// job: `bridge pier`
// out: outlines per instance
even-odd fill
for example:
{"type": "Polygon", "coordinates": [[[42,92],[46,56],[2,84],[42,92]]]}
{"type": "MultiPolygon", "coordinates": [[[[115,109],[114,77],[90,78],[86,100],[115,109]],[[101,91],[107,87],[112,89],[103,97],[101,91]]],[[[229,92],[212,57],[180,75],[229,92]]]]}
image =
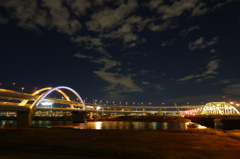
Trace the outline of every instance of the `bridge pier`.
{"type": "Polygon", "coordinates": [[[92,120],[93,118],[93,112],[89,112],[89,120],[92,120]]]}
{"type": "Polygon", "coordinates": [[[146,111],[144,107],[142,110],[143,111],[142,115],[146,115],[145,111],[146,111]]]}
{"type": "Polygon", "coordinates": [[[30,127],[32,123],[32,119],[35,112],[35,110],[29,110],[27,111],[17,111],[17,126],[20,127],[30,127]]]}
{"type": "Polygon", "coordinates": [[[124,113],[124,116],[128,116],[132,113],[124,113]]]}
{"type": "Polygon", "coordinates": [[[86,121],[85,116],[86,118],[87,112],[85,111],[72,111],[72,114],[73,122],[80,123],[84,123],[86,121]]]}
{"type": "Polygon", "coordinates": [[[158,115],[163,115],[163,113],[162,108],[159,108],[158,111],[158,115]]]}

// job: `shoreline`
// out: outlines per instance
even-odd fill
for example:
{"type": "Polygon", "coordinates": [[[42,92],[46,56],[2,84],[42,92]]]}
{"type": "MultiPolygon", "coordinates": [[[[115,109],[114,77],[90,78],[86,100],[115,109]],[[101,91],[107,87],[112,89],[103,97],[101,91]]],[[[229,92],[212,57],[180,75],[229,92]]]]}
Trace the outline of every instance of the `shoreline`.
{"type": "MultiPolygon", "coordinates": [[[[240,130],[225,130],[208,128],[206,129],[197,129],[193,127],[186,130],[182,130],[178,129],[174,130],[119,130],[114,130],[110,129],[106,130],[82,129],[77,129],[65,127],[53,127],[49,128],[43,127],[42,128],[38,127],[20,128],[16,127],[2,127],[0,130],[0,159],[6,159],[10,158],[15,159],[29,159],[33,158],[38,159],[48,158],[57,159],[78,159],[76,158],[96,159],[100,158],[105,159],[131,158],[142,159],[148,158],[179,159],[188,159],[197,158],[201,159],[210,158],[214,159],[223,158],[228,158],[237,159],[240,155],[240,130]]],[[[109,117],[105,116],[92,121],[119,121],[162,122],[189,122],[189,120],[186,121],[184,117],[174,116],[113,116],[109,117]]]]}
{"type": "Polygon", "coordinates": [[[98,158],[105,158],[109,159],[124,158],[154,158],[172,159],[211,158],[215,159],[222,158],[239,158],[240,154],[240,130],[224,131],[223,130],[209,129],[169,130],[83,130],[64,128],[0,128],[0,138],[1,142],[0,147],[0,158],[26,159],[35,158],[48,158],[57,159],[70,158],[68,159],[83,158],[89,159],[98,158]]]}

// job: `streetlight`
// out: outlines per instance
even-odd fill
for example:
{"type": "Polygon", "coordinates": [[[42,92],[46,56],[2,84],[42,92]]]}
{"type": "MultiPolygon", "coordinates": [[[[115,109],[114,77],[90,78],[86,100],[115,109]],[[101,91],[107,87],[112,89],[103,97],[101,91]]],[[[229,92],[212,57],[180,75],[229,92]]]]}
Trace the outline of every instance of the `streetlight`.
{"type": "Polygon", "coordinates": [[[24,88],[25,87],[21,87],[23,93],[24,88]]]}
{"type": "Polygon", "coordinates": [[[13,89],[14,91],[15,84],[13,81],[12,85],[13,83],[13,89]]]}

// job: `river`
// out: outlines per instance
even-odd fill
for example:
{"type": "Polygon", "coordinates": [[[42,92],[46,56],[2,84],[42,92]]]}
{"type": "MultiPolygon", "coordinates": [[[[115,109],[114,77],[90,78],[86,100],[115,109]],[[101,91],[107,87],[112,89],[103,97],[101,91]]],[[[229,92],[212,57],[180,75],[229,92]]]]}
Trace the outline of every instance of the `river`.
{"type": "MultiPolygon", "coordinates": [[[[98,121],[82,123],[74,123],[71,121],[58,121],[38,120],[33,120],[32,123],[32,127],[45,127],[49,128],[58,127],[68,128],[79,129],[85,129],[106,130],[168,130],[181,129],[183,130],[188,129],[189,122],[184,123],[182,122],[176,123],[178,122],[140,122],[114,121],[98,121]]],[[[14,120],[0,120],[0,125],[1,127],[5,125],[7,124],[5,123],[11,123],[12,127],[16,125],[16,121],[14,120]]],[[[221,129],[223,124],[219,123],[215,123],[215,129],[221,129]]],[[[198,128],[206,128],[206,127],[199,125],[198,128]]]]}

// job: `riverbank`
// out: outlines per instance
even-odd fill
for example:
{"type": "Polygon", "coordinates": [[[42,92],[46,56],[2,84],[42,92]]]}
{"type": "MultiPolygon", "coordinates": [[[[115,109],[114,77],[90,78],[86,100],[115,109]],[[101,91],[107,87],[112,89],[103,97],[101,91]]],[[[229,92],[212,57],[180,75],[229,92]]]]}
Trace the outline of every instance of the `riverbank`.
{"type": "MultiPolygon", "coordinates": [[[[88,119],[90,118],[86,117],[86,121],[134,121],[151,122],[190,122],[190,120],[180,116],[93,116],[93,119],[88,119]]],[[[35,116],[34,115],[33,120],[41,120],[58,121],[71,121],[73,120],[71,116],[63,116],[59,117],[55,116],[56,117],[40,116],[35,116]]],[[[0,120],[16,120],[16,117],[10,117],[2,116],[1,115],[0,120]]]]}
{"type": "Polygon", "coordinates": [[[33,158],[38,159],[48,158],[57,159],[69,158],[67,159],[82,158],[91,159],[100,158],[104,159],[123,158],[156,158],[171,159],[210,158],[214,159],[223,158],[230,158],[232,159],[239,158],[240,154],[240,130],[229,131],[225,131],[210,129],[205,129],[201,130],[197,129],[183,130],[161,131],[141,130],[142,131],[132,130],[81,130],[57,128],[53,128],[49,129],[45,128],[32,128],[24,129],[10,128],[6,129],[0,128],[0,158],[25,159],[33,158]]]}

